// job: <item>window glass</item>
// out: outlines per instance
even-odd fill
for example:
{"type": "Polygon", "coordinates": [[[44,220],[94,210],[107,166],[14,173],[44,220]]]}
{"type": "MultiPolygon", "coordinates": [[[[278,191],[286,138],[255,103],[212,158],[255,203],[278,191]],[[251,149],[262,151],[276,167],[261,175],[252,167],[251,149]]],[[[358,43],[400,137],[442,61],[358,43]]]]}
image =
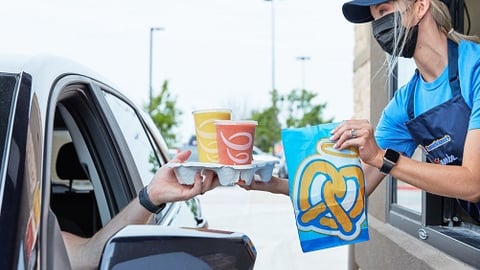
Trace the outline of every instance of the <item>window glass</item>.
{"type": "Polygon", "coordinates": [[[144,185],[148,184],[159,167],[160,165],[155,150],[150,142],[150,138],[138,116],[133,109],[133,108],[118,98],[106,92],[104,92],[106,99],[110,106],[123,133],[125,139],[128,145],[144,185]]]}
{"type": "MultiPolygon", "coordinates": [[[[7,75],[3,74],[4,75],[0,75],[0,158],[3,159],[7,129],[8,129],[8,122],[10,115],[11,105],[14,91],[16,83],[16,77],[11,75],[7,75]]],[[[6,164],[2,160],[2,164],[6,164]]]]}
{"type": "Polygon", "coordinates": [[[63,179],[58,176],[57,167],[58,158],[60,153],[61,149],[65,147],[72,142],[72,139],[69,131],[65,129],[53,130],[52,143],[52,151],[51,174],[51,181],[54,186],[60,185],[67,186],[72,185],[71,187],[76,190],[82,190],[86,191],[89,190],[93,190],[93,186],[91,182],[84,179],[63,179]]]}
{"type": "MultiPolygon", "coordinates": [[[[400,180],[396,180],[396,190],[393,192],[396,192],[396,203],[406,208],[414,211],[420,214],[421,210],[422,194],[422,190],[416,187],[404,182],[400,180]]],[[[418,160],[422,160],[422,152],[417,147],[417,150],[413,156],[414,159],[418,160]]]]}
{"type": "MultiPolygon", "coordinates": [[[[392,203],[396,203],[401,206],[419,213],[421,212],[422,200],[422,190],[415,187],[400,180],[396,180],[396,190],[392,191],[396,193],[393,197],[397,199],[392,203]]],[[[414,61],[411,59],[399,58],[398,67],[397,72],[398,86],[402,86],[408,82],[414,73],[416,67],[414,61]]],[[[414,159],[422,161],[422,153],[420,149],[418,149],[413,156],[414,159]]]]}
{"type": "MultiPolygon", "coordinates": [[[[392,179],[391,201],[389,217],[389,222],[394,226],[427,243],[461,261],[473,266],[480,267],[479,261],[480,233],[480,228],[477,223],[467,215],[465,211],[461,208],[456,199],[438,196],[424,191],[396,179],[392,179]]],[[[397,67],[397,77],[392,79],[397,81],[397,85],[402,86],[412,77],[415,67],[413,60],[400,58],[397,67]]],[[[421,161],[425,161],[424,154],[418,148],[412,158],[421,161]]]]}

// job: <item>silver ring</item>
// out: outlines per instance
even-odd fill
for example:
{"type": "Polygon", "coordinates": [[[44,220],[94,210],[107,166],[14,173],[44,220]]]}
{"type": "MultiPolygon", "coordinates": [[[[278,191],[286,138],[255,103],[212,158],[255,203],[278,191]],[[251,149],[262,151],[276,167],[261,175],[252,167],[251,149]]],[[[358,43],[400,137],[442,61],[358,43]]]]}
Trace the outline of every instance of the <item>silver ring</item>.
{"type": "Polygon", "coordinates": [[[351,138],[356,138],[357,136],[357,130],[352,128],[351,131],[351,138]]]}

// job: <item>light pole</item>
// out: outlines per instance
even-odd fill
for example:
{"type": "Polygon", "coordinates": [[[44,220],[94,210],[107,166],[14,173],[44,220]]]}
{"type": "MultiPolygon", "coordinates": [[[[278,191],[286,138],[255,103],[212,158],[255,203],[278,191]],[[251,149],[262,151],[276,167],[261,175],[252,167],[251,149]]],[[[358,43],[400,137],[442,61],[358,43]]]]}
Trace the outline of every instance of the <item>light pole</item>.
{"type": "Polygon", "coordinates": [[[153,36],[153,32],[156,31],[163,31],[164,29],[165,28],[157,27],[152,27],[151,26],[150,31],[149,54],[149,100],[148,111],[150,115],[152,108],[153,89],[152,82],[152,64],[153,36]]]}
{"type": "Polygon", "coordinates": [[[274,4],[275,0],[265,0],[263,1],[271,2],[271,50],[271,62],[272,68],[271,66],[272,72],[271,70],[272,76],[272,83],[271,81],[272,86],[272,90],[275,90],[275,9],[274,4]]]}
{"type": "Polygon", "coordinates": [[[300,56],[296,58],[299,61],[301,61],[301,70],[302,86],[302,90],[306,89],[305,88],[305,61],[311,60],[310,59],[310,57],[306,56],[300,56]]]}

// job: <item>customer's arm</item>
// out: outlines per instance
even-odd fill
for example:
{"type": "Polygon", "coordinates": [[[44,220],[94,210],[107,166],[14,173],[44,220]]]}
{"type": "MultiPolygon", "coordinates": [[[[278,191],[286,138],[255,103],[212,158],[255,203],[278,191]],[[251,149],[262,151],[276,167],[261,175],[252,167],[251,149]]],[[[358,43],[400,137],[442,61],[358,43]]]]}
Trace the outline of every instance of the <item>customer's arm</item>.
{"type": "Polygon", "coordinates": [[[153,215],[139,204],[138,198],[136,198],[130,203],[103,228],[90,238],[83,238],[67,232],[62,232],[62,233],[72,269],[94,269],[98,267],[103,248],[108,239],[116,232],[128,224],[143,224],[148,222],[153,215]]]}
{"type": "MultiPolygon", "coordinates": [[[[103,228],[90,238],[82,238],[76,235],[66,232],[62,232],[70,261],[73,269],[93,269],[97,267],[99,262],[104,245],[111,236],[125,226],[131,224],[144,224],[148,222],[153,215],[142,206],[137,198],[136,198],[131,202],[103,228]]],[[[162,166],[157,172],[148,186],[147,192],[150,199],[153,204],[158,205],[168,202],[181,201],[189,199],[199,194],[218,186],[218,179],[214,172],[208,170],[203,179],[199,172],[195,177],[194,185],[189,186],[179,184],[172,168],[162,166]]],[[[177,155],[171,162],[181,162],[187,159],[190,155],[190,151],[185,151],[177,155]]]]}

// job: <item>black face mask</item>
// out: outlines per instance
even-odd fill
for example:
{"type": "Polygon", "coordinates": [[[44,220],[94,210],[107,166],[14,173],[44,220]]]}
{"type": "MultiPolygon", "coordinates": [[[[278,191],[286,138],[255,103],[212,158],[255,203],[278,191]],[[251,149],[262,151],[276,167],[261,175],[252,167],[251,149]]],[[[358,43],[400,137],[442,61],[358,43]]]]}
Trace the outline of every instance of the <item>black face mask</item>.
{"type": "Polygon", "coordinates": [[[372,29],[374,37],[385,52],[391,55],[409,58],[413,57],[417,41],[418,33],[418,23],[410,29],[406,29],[400,22],[401,17],[400,12],[396,12],[384,16],[381,18],[372,22],[372,29]],[[405,35],[408,31],[408,35],[405,39],[405,35]],[[403,49],[401,47],[404,42],[403,49]],[[395,23],[396,18],[398,21],[395,23]]]}

